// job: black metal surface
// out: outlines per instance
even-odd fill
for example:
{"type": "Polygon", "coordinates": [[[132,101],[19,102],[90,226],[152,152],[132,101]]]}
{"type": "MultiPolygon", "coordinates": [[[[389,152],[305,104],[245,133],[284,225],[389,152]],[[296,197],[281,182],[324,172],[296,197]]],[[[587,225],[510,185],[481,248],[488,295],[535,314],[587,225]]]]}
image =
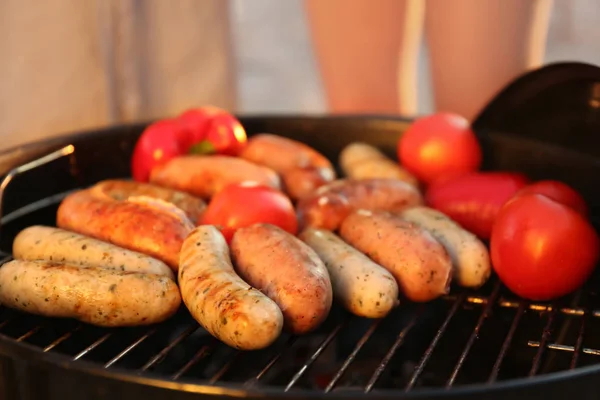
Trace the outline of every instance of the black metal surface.
{"type": "MultiPolygon", "coordinates": [[[[173,319],[158,326],[121,329],[103,329],[68,320],[56,320],[23,314],[9,309],[0,308],[0,399],[190,399],[204,397],[346,398],[363,397],[421,399],[455,398],[468,399],[488,399],[563,398],[576,392],[579,399],[600,397],[600,305],[596,291],[596,277],[581,291],[552,303],[529,303],[514,297],[494,278],[477,293],[454,288],[449,296],[427,304],[404,304],[383,320],[375,321],[354,317],[335,307],[325,324],[314,334],[296,338],[285,333],[271,348],[247,354],[227,347],[208,335],[183,308],[173,319]]],[[[28,224],[53,224],[58,203],[67,192],[104,178],[128,176],[130,150],[143,125],[111,129],[62,139],[20,150],[20,163],[72,143],[75,153],[14,177],[6,189],[0,238],[0,250],[8,258],[13,236],[28,224]]],[[[393,156],[396,140],[407,125],[405,121],[379,118],[255,118],[242,119],[250,133],[269,131],[304,140],[335,160],[342,146],[357,139],[373,143],[393,156]]],[[[500,134],[491,134],[484,137],[488,167],[522,170],[534,178],[551,177],[560,170],[560,178],[583,189],[595,217],[599,215],[600,195],[579,172],[583,171],[595,178],[600,171],[599,160],[547,145],[500,134]]],[[[16,164],[10,152],[0,155],[0,173],[5,173],[16,164]]]]}

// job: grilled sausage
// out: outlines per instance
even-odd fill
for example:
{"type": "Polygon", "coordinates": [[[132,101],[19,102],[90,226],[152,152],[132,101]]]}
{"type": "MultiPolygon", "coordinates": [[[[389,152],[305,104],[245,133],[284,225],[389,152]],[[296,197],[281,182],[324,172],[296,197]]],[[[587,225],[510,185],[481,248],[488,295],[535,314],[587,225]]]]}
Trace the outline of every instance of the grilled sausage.
{"type": "Polygon", "coordinates": [[[419,302],[429,301],[448,293],[452,275],[452,267],[451,260],[445,249],[430,233],[416,225],[406,221],[400,217],[387,212],[359,210],[350,214],[343,222],[340,228],[340,234],[343,239],[392,273],[396,279],[401,290],[408,299],[419,302]]]}
{"type": "Polygon", "coordinates": [[[398,303],[399,289],[394,277],[385,269],[345,242],[334,233],[326,230],[308,228],[298,236],[313,249],[325,264],[332,282],[334,297],[349,311],[358,316],[369,318],[384,318],[398,303]]]}
{"type": "Polygon", "coordinates": [[[209,156],[190,155],[177,157],[164,164],[153,169],[150,178],[151,183],[179,190],[207,199],[211,197],[226,186],[231,184],[251,181],[278,189],[281,187],[280,179],[276,172],[268,168],[254,164],[241,158],[217,155],[209,156]]]}
{"type": "Polygon", "coordinates": [[[152,324],[164,321],[176,312],[181,302],[179,291],[174,281],[169,277],[136,272],[110,270],[96,267],[81,268],[77,266],[40,261],[13,260],[0,267],[0,302],[6,306],[30,313],[51,317],[72,318],[95,325],[109,327],[132,326],[152,324]]]}
{"type": "Polygon", "coordinates": [[[328,159],[314,149],[298,141],[270,134],[260,134],[250,138],[240,156],[249,161],[271,168],[282,176],[285,189],[291,199],[297,200],[311,194],[319,187],[335,179],[335,171],[328,159]]]}
{"type": "Polygon", "coordinates": [[[140,253],[124,249],[115,245],[58,228],[42,226],[31,226],[21,231],[15,238],[13,244],[13,256],[17,259],[31,261],[40,260],[84,267],[93,267],[132,272],[142,272],[166,276],[174,280],[174,275],[171,269],[161,261],[140,253]]]}
{"type": "Polygon", "coordinates": [[[92,187],[93,194],[99,196],[106,195],[117,201],[125,201],[140,196],[152,198],[164,201],[171,203],[182,210],[192,222],[197,223],[206,207],[206,203],[201,199],[184,192],[158,186],[151,184],[122,180],[106,180],[98,183],[92,187]]]}
{"type": "Polygon", "coordinates": [[[374,178],[397,179],[418,187],[418,181],[415,176],[390,159],[378,149],[365,143],[357,142],[347,145],[340,154],[339,159],[340,166],[346,176],[352,179],[370,179],[374,178]]]}
{"type": "Polygon", "coordinates": [[[193,225],[182,211],[170,203],[140,196],[133,198],[128,201],[117,201],[105,196],[95,196],[93,190],[88,189],[72,193],[63,200],[57,212],[57,223],[58,227],[98,239],[131,250],[152,256],[164,262],[175,271],[177,271],[181,246],[184,240],[192,229],[193,225]]]}
{"type": "Polygon", "coordinates": [[[451,258],[454,268],[453,281],[459,285],[465,287],[477,288],[483,285],[488,279],[491,273],[490,255],[486,247],[474,234],[467,231],[444,214],[436,210],[426,207],[417,207],[402,211],[400,215],[403,219],[416,224],[427,230],[445,247],[451,258]]]}
{"type": "Polygon", "coordinates": [[[179,282],[184,303],[194,318],[213,336],[232,347],[244,350],[252,350],[264,348],[273,343],[281,333],[283,325],[283,317],[281,311],[273,301],[246,283],[236,274],[231,263],[228,247],[221,233],[214,226],[204,225],[196,228],[187,238],[182,246],[179,274],[179,282]]]}
{"type": "Polygon", "coordinates": [[[399,180],[391,179],[379,179],[347,180],[341,179],[320,187],[314,194],[300,201],[297,208],[300,225],[304,227],[311,227],[336,230],[345,217],[355,209],[380,210],[398,212],[406,208],[423,204],[423,199],[419,191],[413,186],[399,180]]]}
{"type": "Polygon", "coordinates": [[[236,231],[231,243],[231,253],[239,275],[247,282],[260,290],[277,303],[283,313],[285,328],[295,334],[304,334],[317,328],[328,316],[332,303],[332,286],[326,267],[313,250],[294,236],[275,226],[268,224],[256,224],[236,231]]]}

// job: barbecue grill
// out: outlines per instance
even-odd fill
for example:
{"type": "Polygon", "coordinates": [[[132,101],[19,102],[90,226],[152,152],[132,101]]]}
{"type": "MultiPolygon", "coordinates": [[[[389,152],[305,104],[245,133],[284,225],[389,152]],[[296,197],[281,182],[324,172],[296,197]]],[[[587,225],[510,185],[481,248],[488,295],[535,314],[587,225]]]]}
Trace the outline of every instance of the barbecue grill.
{"type": "MultiPolygon", "coordinates": [[[[4,399],[184,399],[233,397],[306,399],[311,398],[349,399],[367,396],[373,398],[435,399],[454,397],[464,399],[523,399],[538,396],[561,399],[573,394],[581,398],[600,398],[600,306],[597,277],[593,277],[580,291],[556,301],[545,303],[529,302],[513,296],[494,276],[482,289],[475,291],[452,288],[451,294],[428,304],[404,303],[383,320],[372,320],[356,317],[334,306],[328,320],[314,333],[299,338],[284,333],[274,345],[261,351],[243,352],[227,347],[205,332],[182,308],[174,318],[157,326],[114,329],[97,328],[70,320],[43,318],[0,307],[0,396],[4,399]]],[[[0,154],[2,214],[0,233],[0,256],[4,262],[10,259],[12,240],[21,229],[34,224],[54,225],[58,203],[70,192],[108,178],[128,178],[132,149],[145,124],[136,124],[71,135],[23,146],[0,154]]],[[[520,170],[535,179],[553,178],[565,181],[581,192],[587,199],[594,224],[600,226],[600,188],[594,183],[600,174],[600,157],[592,147],[595,137],[564,144],[564,124],[548,132],[553,139],[545,142],[528,135],[531,120],[522,133],[516,125],[507,133],[498,133],[492,125],[499,112],[488,109],[476,123],[486,158],[486,169],[520,170]]],[[[240,119],[249,133],[272,132],[306,142],[334,160],[344,145],[359,140],[374,144],[393,157],[396,141],[410,122],[402,119],[381,117],[278,117],[249,117],[240,119]]],[[[541,98],[551,108],[557,104],[549,100],[547,84],[531,90],[531,83],[553,71],[564,79],[550,89],[562,95],[569,91],[573,102],[593,99],[596,82],[600,82],[600,70],[589,66],[568,64],[537,71],[517,82],[527,95],[529,107],[541,98]]],[[[515,115],[508,105],[515,105],[515,90],[512,86],[495,100],[503,105],[503,116],[515,115]]],[[[589,105],[585,119],[579,122],[582,131],[593,131],[596,110],[589,105]]],[[[560,111],[553,110],[551,118],[560,118],[560,111]]]]}

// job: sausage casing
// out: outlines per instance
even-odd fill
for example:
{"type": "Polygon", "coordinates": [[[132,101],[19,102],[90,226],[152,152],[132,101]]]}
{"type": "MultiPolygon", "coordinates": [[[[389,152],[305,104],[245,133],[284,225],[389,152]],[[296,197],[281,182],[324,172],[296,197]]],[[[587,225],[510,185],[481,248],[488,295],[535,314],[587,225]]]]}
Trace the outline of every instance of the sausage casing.
{"type": "Polygon", "coordinates": [[[369,318],[384,318],[398,303],[399,290],[396,281],[391,273],[345,242],[331,231],[309,228],[300,233],[299,237],[315,251],[327,267],[332,284],[334,297],[349,311],[359,316],[369,318]]]}
{"type": "Polygon", "coordinates": [[[343,239],[392,273],[396,279],[401,290],[408,299],[419,302],[429,301],[448,293],[452,276],[452,265],[450,257],[444,247],[428,232],[419,226],[406,221],[400,217],[387,212],[359,210],[350,214],[343,222],[340,228],[340,234],[343,239]]]}
{"type": "Polygon", "coordinates": [[[229,249],[221,233],[214,226],[204,225],[196,228],[186,239],[181,250],[181,259],[179,271],[179,282],[183,300],[191,314],[210,334],[230,346],[241,350],[253,350],[267,347],[276,340],[282,331],[283,319],[281,311],[273,301],[259,291],[251,287],[236,274],[230,260],[229,249]]]}
{"type": "Polygon", "coordinates": [[[296,334],[302,334],[313,330],[325,320],[329,313],[332,303],[332,286],[326,267],[312,249],[294,236],[275,226],[268,224],[256,224],[251,226],[238,229],[234,235],[231,244],[231,253],[239,275],[247,282],[260,290],[277,303],[283,313],[286,329],[296,334]]]}
{"type": "Polygon", "coordinates": [[[271,168],[282,176],[284,187],[291,199],[297,200],[311,194],[319,187],[335,179],[336,175],[333,167],[328,159],[314,149],[298,141],[271,134],[260,134],[251,137],[240,155],[243,159],[271,168]]]}
{"type": "Polygon", "coordinates": [[[332,230],[336,230],[347,215],[356,209],[381,210],[393,212],[398,212],[406,208],[422,204],[423,200],[420,192],[413,186],[402,181],[394,179],[363,179],[359,180],[341,179],[330,183],[321,187],[312,195],[300,201],[297,208],[301,227],[312,227],[332,230]]]}
{"type": "Polygon", "coordinates": [[[150,178],[150,182],[159,185],[186,192],[205,199],[209,198],[229,184],[252,182],[272,187],[281,190],[281,184],[279,176],[275,171],[240,158],[220,155],[208,156],[189,155],[176,157],[165,164],[153,169],[150,178]]]}
{"type": "Polygon", "coordinates": [[[181,301],[180,293],[174,281],[165,276],[92,267],[83,268],[73,265],[57,264],[46,261],[13,260],[0,267],[0,302],[7,306],[27,312],[50,317],[73,318],[95,325],[109,327],[147,325],[161,322],[173,315],[177,311],[181,301]]]}

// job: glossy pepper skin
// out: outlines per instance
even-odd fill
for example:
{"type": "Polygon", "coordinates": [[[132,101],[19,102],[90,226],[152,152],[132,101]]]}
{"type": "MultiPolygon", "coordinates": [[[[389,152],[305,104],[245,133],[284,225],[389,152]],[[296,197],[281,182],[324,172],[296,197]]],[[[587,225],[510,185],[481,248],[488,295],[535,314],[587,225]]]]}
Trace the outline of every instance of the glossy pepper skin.
{"type": "Polygon", "coordinates": [[[204,107],[187,110],[176,118],[161,120],[150,125],[146,128],[138,140],[134,149],[131,164],[133,180],[147,182],[153,168],[163,164],[176,157],[187,154],[212,154],[237,155],[245,145],[247,140],[245,130],[241,124],[234,116],[223,110],[215,107],[204,107]]]}
{"type": "Polygon", "coordinates": [[[443,180],[430,185],[426,193],[426,201],[428,205],[440,211],[458,223],[464,228],[482,238],[489,239],[493,224],[502,206],[530,182],[524,174],[508,172],[477,172],[443,180]]]}

